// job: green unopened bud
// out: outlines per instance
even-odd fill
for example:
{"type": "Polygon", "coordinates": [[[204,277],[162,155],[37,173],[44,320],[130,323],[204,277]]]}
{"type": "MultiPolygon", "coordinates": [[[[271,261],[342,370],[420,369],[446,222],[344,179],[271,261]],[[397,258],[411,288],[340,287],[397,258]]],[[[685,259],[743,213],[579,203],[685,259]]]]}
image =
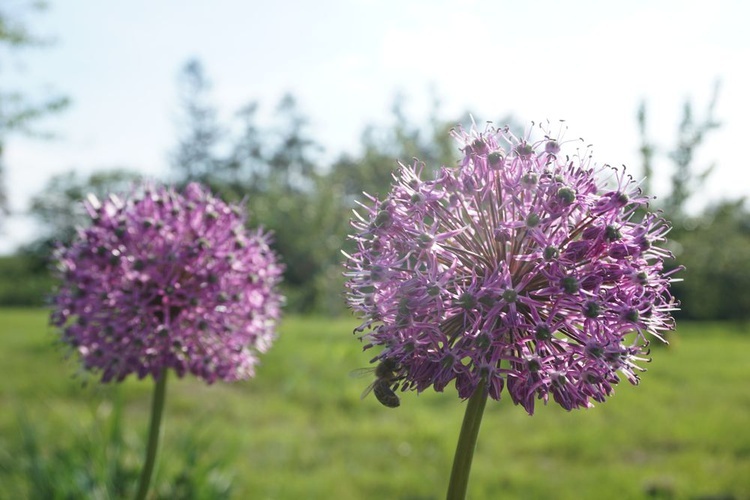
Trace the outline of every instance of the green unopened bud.
{"type": "Polygon", "coordinates": [[[625,314],[624,316],[626,320],[633,323],[638,322],[640,318],[640,314],[638,310],[634,309],[629,309],[625,314]]]}
{"type": "Polygon", "coordinates": [[[450,354],[447,354],[441,361],[441,365],[445,368],[452,368],[455,362],[454,356],[450,354]]]}
{"type": "Polygon", "coordinates": [[[533,172],[526,172],[528,173],[524,174],[521,180],[522,184],[523,184],[527,187],[531,187],[537,184],[538,178],[537,174],[533,172]]]}
{"type": "Polygon", "coordinates": [[[544,325],[537,325],[535,332],[535,339],[543,341],[548,340],[552,338],[552,333],[548,327],[544,325]]]}
{"type": "Polygon", "coordinates": [[[593,301],[587,301],[584,307],[584,315],[588,318],[595,318],[599,316],[601,311],[601,307],[597,302],[593,301]]]}
{"type": "Polygon", "coordinates": [[[566,376],[564,373],[556,372],[558,373],[554,373],[551,377],[552,384],[556,387],[560,387],[560,388],[564,387],[567,383],[568,381],[566,376]]]}
{"type": "Polygon", "coordinates": [[[571,276],[567,276],[561,280],[561,284],[563,289],[566,293],[571,294],[577,293],[580,289],[580,285],[578,281],[575,277],[571,276]]]}
{"type": "Polygon", "coordinates": [[[430,247],[434,239],[431,235],[426,233],[423,233],[418,236],[419,244],[420,248],[426,248],[430,247]]]}
{"type": "Polygon", "coordinates": [[[611,225],[607,225],[605,229],[605,236],[608,241],[615,241],[621,239],[622,235],[619,229],[615,226],[611,225]]]}
{"type": "Polygon", "coordinates": [[[472,148],[474,148],[474,151],[480,151],[485,148],[485,143],[483,139],[481,138],[477,138],[472,144],[472,148]]]}
{"type": "Polygon", "coordinates": [[[377,215],[374,222],[375,227],[382,227],[389,223],[392,218],[389,212],[384,210],[380,210],[377,215]]]}
{"type": "Polygon", "coordinates": [[[491,339],[489,335],[485,333],[482,333],[476,337],[475,343],[477,348],[481,349],[485,349],[491,346],[491,339]]]}
{"type": "Polygon", "coordinates": [[[409,304],[408,299],[404,298],[401,298],[399,302],[398,309],[398,313],[401,315],[407,315],[411,312],[409,304]]]}
{"type": "Polygon", "coordinates": [[[489,165],[494,168],[501,166],[504,159],[503,155],[498,151],[490,152],[487,157],[489,165]]]}
{"type": "Polygon", "coordinates": [[[576,194],[574,190],[566,186],[559,188],[557,192],[557,196],[564,204],[568,205],[573,203],[576,198],[576,194]]]}
{"type": "Polygon", "coordinates": [[[529,372],[534,373],[538,372],[541,368],[541,364],[539,360],[539,359],[535,358],[528,359],[527,362],[527,368],[529,372]]]}
{"type": "Polygon", "coordinates": [[[546,247],[545,248],[543,252],[543,256],[546,261],[550,261],[558,257],[559,256],[559,252],[557,248],[551,245],[546,247]]]}
{"type": "Polygon", "coordinates": [[[586,351],[590,356],[598,358],[602,356],[604,352],[603,346],[597,343],[593,343],[586,346],[586,351]]]}
{"type": "Polygon", "coordinates": [[[526,223],[527,227],[532,228],[538,226],[540,222],[540,217],[538,214],[534,213],[530,213],[527,217],[526,219],[526,223]]]}
{"type": "Polygon", "coordinates": [[[517,146],[515,150],[517,155],[521,157],[527,157],[531,155],[534,151],[532,146],[527,143],[525,143],[518,146],[517,146]]]}
{"type": "Polygon", "coordinates": [[[476,301],[475,297],[471,294],[465,291],[459,298],[456,304],[467,310],[472,309],[476,305],[476,301]]]}

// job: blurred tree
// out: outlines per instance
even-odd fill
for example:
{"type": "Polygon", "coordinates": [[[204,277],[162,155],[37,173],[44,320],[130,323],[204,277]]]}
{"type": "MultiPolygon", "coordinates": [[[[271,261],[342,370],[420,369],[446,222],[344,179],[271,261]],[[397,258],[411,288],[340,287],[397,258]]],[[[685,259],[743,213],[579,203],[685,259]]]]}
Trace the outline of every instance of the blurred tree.
{"type": "Polygon", "coordinates": [[[32,306],[37,307],[45,305],[46,299],[53,287],[53,279],[50,274],[45,260],[40,260],[37,255],[19,252],[14,255],[0,256],[0,306],[32,306]]]}
{"type": "MultiPolygon", "coordinates": [[[[450,133],[451,129],[461,127],[468,129],[474,126],[473,114],[467,111],[453,119],[442,118],[441,102],[434,92],[427,123],[421,124],[410,118],[404,110],[406,99],[402,94],[397,94],[391,107],[391,122],[385,126],[367,126],[361,137],[361,151],[360,155],[344,154],[331,166],[330,175],[343,189],[352,209],[355,205],[355,200],[360,199],[363,192],[380,197],[386,194],[393,180],[392,175],[399,162],[408,164],[417,159],[424,164],[423,175],[429,177],[444,166],[455,166],[460,156],[458,146],[450,133]]],[[[509,114],[503,118],[492,122],[498,126],[509,126],[514,135],[523,136],[524,128],[509,114]]],[[[481,132],[483,126],[477,126],[481,132]]]]}
{"type": "MultiPolygon", "coordinates": [[[[717,81],[703,117],[698,119],[694,116],[693,105],[689,100],[684,103],[675,147],[667,154],[674,167],[671,178],[671,190],[660,207],[665,217],[673,223],[669,244],[675,258],[664,263],[667,268],[686,267],[677,275],[681,280],[674,283],[673,292],[682,305],[676,315],[682,318],[706,320],[728,319],[750,321],[750,215],[743,200],[724,200],[707,207],[698,215],[691,215],[686,209],[686,204],[694,194],[699,193],[714,166],[710,166],[696,173],[695,159],[709,132],[719,129],[720,124],[714,115],[720,86],[717,81]]],[[[649,175],[653,172],[652,162],[657,149],[647,135],[647,111],[645,103],[641,103],[637,117],[641,140],[640,148],[644,174],[649,175]]],[[[651,185],[647,183],[644,187],[647,193],[651,185]]]]}
{"type": "Polygon", "coordinates": [[[288,310],[303,312],[315,311],[329,313],[342,312],[341,288],[343,283],[340,249],[347,245],[351,212],[364,191],[382,196],[389,188],[398,161],[411,162],[416,157],[425,163],[425,176],[444,165],[455,165],[458,158],[458,147],[448,133],[454,125],[471,126],[471,116],[467,113],[458,120],[447,121],[440,118],[439,99],[435,100],[426,126],[416,123],[405,112],[405,96],[396,96],[391,111],[392,121],[385,127],[368,126],[362,135],[361,153],[343,155],[331,165],[322,165],[320,153],[322,148],[309,133],[309,121],[292,95],[284,95],[276,107],[269,125],[258,122],[259,103],[251,101],[236,113],[233,121],[219,123],[217,109],[210,104],[210,86],[199,61],[190,61],[184,67],[180,79],[183,98],[184,120],[177,149],[171,160],[180,184],[196,180],[207,184],[216,192],[228,199],[246,198],[251,225],[261,225],[274,232],[274,247],[281,255],[286,266],[283,285],[288,299],[288,310]]]}
{"type": "Polygon", "coordinates": [[[361,153],[356,156],[349,154],[342,155],[331,167],[330,176],[342,187],[351,207],[355,207],[354,200],[360,198],[363,192],[376,196],[384,196],[390,187],[398,162],[411,163],[416,158],[425,164],[425,174],[429,175],[443,166],[454,166],[459,157],[456,142],[449,136],[450,129],[458,125],[467,126],[471,115],[467,112],[458,120],[450,121],[440,118],[440,102],[436,97],[433,100],[428,123],[424,126],[414,123],[407,115],[404,109],[406,99],[403,94],[397,94],[391,108],[391,123],[385,126],[368,125],[361,135],[361,153]]]}
{"type": "MultiPolygon", "coordinates": [[[[7,214],[8,210],[7,197],[4,186],[1,181],[6,167],[4,161],[4,150],[8,137],[13,133],[42,137],[50,135],[32,127],[39,119],[49,114],[64,109],[69,103],[68,98],[60,96],[50,96],[40,99],[32,99],[23,91],[3,88],[0,83],[0,211],[7,214]]],[[[25,24],[21,20],[25,10],[36,11],[46,8],[46,2],[35,2],[17,4],[12,13],[9,4],[0,5],[0,57],[20,48],[46,45],[44,40],[31,33],[25,24]]],[[[0,71],[6,70],[4,66],[0,64],[0,71]]]]}
{"type": "MultiPolygon", "coordinates": [[[[336,203],[337,198],[328,185],[317,155],[323,149],[308,133],[308,119],[300,110],[294,97],[288,94],[277,104],[274,123],[266,129],[242,137],[253,147],[256,136],[261,139],[263,145],[253,150],[254,177],[249,180],[247,201],[252,221],[261,224],[274,233],[275,248],[282,256],[286,267],[284,277],[289,309],[308,312],[317,308],[320,301],[325,302],[323,296],[330,293],[314,285],[334,254],[338,256],[339,246],[333,249],[331,243],[341,210],[336,203]]],[[[242,141],[238,141],[232,150],[237,150],[242,141]]]]}
{"type": "Polygon", "coordinates": [[[642,188],[645,193],[652,193],[652,187],[651,183],[653,175],[653,159],[655,152],[655,147],[651,142],[648,134],[647,125],[647,106],[645,100],[640,103],[637,114],[637,119],[641,144],[639,150],[641,155],[642,167],[642,188]]]}
{"type": "Polygon", "coordinates": [[[288,192],[294,192],[307,191],[312,187],[311,180],[317,170],[314,160],[314,155],[323,149],[306,133],[310,121],[300,112],[296,99],[290,94],[285,94],[275,109],[279,124],[275,134],[276,140],[268,159],[270,179],[272,183],[281,187],[288,192]]]}
{"type": "Polygon", "coordinates": [[[41,226],[41,233],[39,238],[24,248],[24,252],[44,256],[55,243],[68,243],[75,234],[76,227],[80,226],[87,221],[81,201],[90,193],[102,199],[113,193],[126,192],[134,182],[140,179],[140,175],[128,170],[120,168],[96,172],[84,177],[74,170],[53,176],[46,184],[42,191],[32,198],[29,212],[41,226]]]}
{"type": "Polygon", "coordinates": [[[342,271],[339,265],[341,258],[340,249],[348,229],[348,217],[345,213],[340,189],[325,176],[319,175],[309,180],[314,184],[308,189],[289,194],[284,186],[277,186],[247,198],[252,224],[259,223],[274,233],[274,248],[281,254],[285,265],[284,286],[289,310],[304,312],[316,311],[330,313],[340,312],[344,309],[341,297],[342,271]]]}
{"type": "Polygon", "coordinates": [[[81,201],[90,193],[102,199],[110,194],[129,190],[131,184],[139,178],[139,174],[123,169],[94,172],[88,176],[82,176],[74,170],[53,176],[39,193],[32,198],[29,214],[38,222],[40,229],[39,235],[35,240],[19,249],[15,255],[0,258],[0,305],[15,305],[38,306],[43,305],[45,298],[52,288],[54,281],[49,272],[49,258],[54,247],[59,243],[67,243],[74,237],[76,228],[87,223],[81,201]]]}
{"type": "Polygon", "coordinates": [[[191,60],[185,66],[180,77],[184,121],[178,147],[171,160],[180,185],[194,180],[202,182],[226,199],[245,198],[253,226],[260,224],[274,233],[274,247],[283,257],[286,266],[284,284],[288,289],[290,309],[307,311],[315,307],[317,296],[313,282],[331,254],[338,255],[338,248],[325,256],[318,242],[325,239],[327,227],[335,223],[332,208],[336,198],[330,191],[324,200],[319,190],[326,185],[321,179],[317,154],[322,148],[308,134],[308,119],[300,110],[294,97],[288,94],[278,102],[271,125],[261,126],[257,122],[258,104],[251,101],[234,114],[235,122],[219,123],[217,109],[210,102],[210,86],[199,61],[191,60]]]}
{"type": "Polygon", "coordinates": [[[220,168],[217,150],[219,144],[223,137],[224,133],[218,123],[216,108],[209,102],[210,85],[200,61],[192,59],[185,64],[180,74],[179,81],[181,102],[184,115],[178,145],[172,157],[172,166],[181,182],[199,181],[206,182],[213,177],[220,168]]]}
{"type": "Polygon", "coordinates": [[[685,280],[674,284],[674,293],[682,302],[681,318],[706,320],[727,319],[750,321],[750,214],[745,206],[745,199],[731,201],[723,201],[709,208],[700,216],[687,219],[685,226],[690,229],[679,230],[674,238],[676,261],[686,267],[679,275],[685,280]]]}
{"type": "Polygon", "coordinates": [[[235,115],[236,119],[240,121],[240,132],[238,136],[233,142],[228,156],[224,161],[223,176],[221,180],[221,186],[214,186],[225,196],[231,199],[238,199],[250,193],[262,192],[268,188],[266,180],[269,174],[269,168],[264,155],[264,133],[256,122],[256,115],[259,108],[258,103],[253,101],[241,108],[235,115]]]}
{"type": "Polygon", "coordinates": [[[682,219],[685,215],[685,203],[698,188],[702,185],[715,167],[711,166],[696,174],[694,162],[696,150],[702,145],[707,134],[720,126],[714,115],[720,86],[718,81],[714,86],[712,95],[703,118],[697,120],[694,116],[692,103],[688,100],[683,104],[683,116],[679,127],[677,145],[669,155],[675,166],[671,181],[671,193],[666,199],[664,207],[665,212],[676,221],[682,219]]]}
{"type": "MultiPolygon", "coordinates": [[[[714,164],[697,173],[695,162],[696,152],[704,142],[709,132],[717,129],[722,125],[714,116],[720,88],[720,82],[716,81],[712,94],[703,117],[697,120],[693,111],[694,105],[689,99],[684,102],[681,121],[678,130],[676,144],[667,155],[674,165],[669,193],[660,207],[674,221],[679,224],[686,217],[685,206],[690,197],[701,187],[713,170],[714,164]]],[[[637,113],[637,120],[640,141],[639,152],[641,157],[643,181],[642,188],[648,194],[652,194],[653,164],[658,148],[648,135],[648,110],[645,100],[640,103],[637,113]]]]}

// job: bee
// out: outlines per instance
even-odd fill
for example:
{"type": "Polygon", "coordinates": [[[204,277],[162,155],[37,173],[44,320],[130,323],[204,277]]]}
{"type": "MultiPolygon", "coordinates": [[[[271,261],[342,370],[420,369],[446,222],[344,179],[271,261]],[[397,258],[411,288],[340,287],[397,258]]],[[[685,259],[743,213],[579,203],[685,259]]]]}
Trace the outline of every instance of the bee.
{"type": "Polygon", "coordinates": [[[355,374],[364,373],[374,373],[376,378],[362,393],[361,398],[365,398],[370,392],[373,392],[377,400],[383,405],[389,408],[395,408],[400,406],[400,400],[398,396],[391,387],[400,379],[396,373],[399,367],[397,362],[391,359],[385,358],[374,368],[365,368],[355,371],[355,374]]]}

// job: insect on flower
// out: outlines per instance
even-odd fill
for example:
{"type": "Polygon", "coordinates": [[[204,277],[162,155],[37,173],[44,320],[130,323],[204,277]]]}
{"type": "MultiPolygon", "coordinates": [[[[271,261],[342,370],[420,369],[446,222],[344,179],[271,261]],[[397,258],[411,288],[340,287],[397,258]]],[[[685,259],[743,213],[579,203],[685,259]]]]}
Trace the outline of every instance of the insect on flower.
{"type": "Polygon", "coordinates": [[[383,405],[389,408],[395,408],[400,406],[400,399],[393,389],[397,387],[398,381],[402,378],[397,374],[398,368],[398,363],[391,359],[386,359],[381,360],[375,368],[364,368],[353,371],[355,376],[374,373],[376,378],[362,393],[361,398],[362,400],[371,392],[375,395],[376,399],[383,405]]]}

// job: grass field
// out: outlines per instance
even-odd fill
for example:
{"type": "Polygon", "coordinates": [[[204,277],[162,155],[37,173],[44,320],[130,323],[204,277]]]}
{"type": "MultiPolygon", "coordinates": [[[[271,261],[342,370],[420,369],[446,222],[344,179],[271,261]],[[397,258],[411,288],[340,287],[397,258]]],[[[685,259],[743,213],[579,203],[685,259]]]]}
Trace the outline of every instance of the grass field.
{"type": "MultiPolygon", "coordinates": [[[[246,383],[207,385],[191,378],[169,380],[164,433],[156,480],[158,498],[344,499],[440,499],[444,494],[464,407],[453,392],[403,395],[400,409],[385,409],[371,396],[362,401],[358,396],[369,380],[349,377],[351,370],[367,365],[368,357],[352,334],[353,320],[291,317],[283,323],[279,340],[265,358],[256,378],[246,383]]],[[[532,418],[508,400],[488,402],[470,480],[469,499],[517,498],[677,498],[750,499],[750,332],[719,324],[681,324],[673,347],[653,351],[654,360],[639,387],[621,384],[612,399],[592,409],[568,413],[554,406],[540,407],[532,418]]],[[[39,310],[0,310],[0,498],[105,498],[131,495],[145,439],[152,382],[129,380],[118,386],[101,387],[93,380],[76,374],[76,364],[54,346],[55,333],[47,324],[46,312],[39,310]]]]}

